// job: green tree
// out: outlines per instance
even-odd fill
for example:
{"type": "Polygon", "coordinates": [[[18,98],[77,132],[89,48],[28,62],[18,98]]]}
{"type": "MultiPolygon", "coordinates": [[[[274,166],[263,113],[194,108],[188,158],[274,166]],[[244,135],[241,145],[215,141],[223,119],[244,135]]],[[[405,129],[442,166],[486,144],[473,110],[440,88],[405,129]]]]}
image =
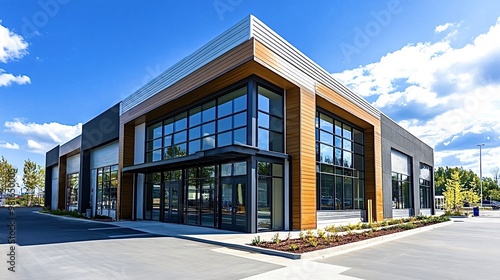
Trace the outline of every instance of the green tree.
{"type": "Polygon", "coordinates": [[[17,174],[17,169],[15,168],[2,156],[0,162],[0,193],[4,193],[8,188],[9,186],[9,180],[13,175],[12,176],[12,171],[14,171],[14,176],[18,175],[17,174]]]}
{"type": "Polygon", "coordinates": [[[460,174],[458,170],[454,170],[451,174],[451,178],[447,179],[445,186],[446,188],[443,194],[445,198],[445,206],[447,210],[451,210],[458,211],[462,205],[464,200],[464,195],[463,188],[460,182],[460,174]]]}
{"type": "Polygon", "coordinates": [[[25,160],[23,170],[23,183],[27,191],[28,195],[28,206],[31,206],[32,199],[32,195],[36,188],[40,188],[43,187],[44,181],[44,171],[43,167],[28,159],[29,160],[25,160]]]}
{"type": "Polygon", "coordinates": [[[464,193],[463,194],[464,200],[465,201],[469,202],[470,205],[478,205],[479,200],[480,202],[480,197],[475,191],[471,190],[466,190],[462,192],[464,193]]]}
{"type": "Polygon", "coordinates": [[[500,201],[500,189],[495,189],[490,192],[490,197],[491,199],[496,201],[500,201]]]}

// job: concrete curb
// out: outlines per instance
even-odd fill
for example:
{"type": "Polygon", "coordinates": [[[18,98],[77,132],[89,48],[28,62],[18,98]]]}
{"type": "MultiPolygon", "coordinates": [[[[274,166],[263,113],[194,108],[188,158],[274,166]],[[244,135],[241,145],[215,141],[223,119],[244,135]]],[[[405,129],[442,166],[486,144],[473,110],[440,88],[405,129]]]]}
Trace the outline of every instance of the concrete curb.
{"type": "Polygon", "coordinates": [[[382,236],[357,242],[320,250],[299,254],[268,249],[254,246],[237,244],[211,240],[189,236],[178,236],[179,238],[221,246],[245,251],[254,252],[297,260],[298,259],[311,260],[330,257],[361,249],[365,248],[404,237],[452,224],[454,221],[450,221],[428,226],[426,226],[414,229],[382,236]]]}
{"type": "Polygon", "coordinates": [[[56,215],[48,213],[44,213],[39,211],[33,211],[34,213],[38,213],[38,214],[50,216],[63,219],[69,220],[86,222],[93,223],[107,224],[115,226],[118,226],[111,224],[114,222],[107,222],[92,220],[88,219],[78,218],[67,216],[56,215]]]}
{"type": "Polygon", "coordinates": [[[427,226],[405,231],[382,236],[344,245],[339,246],[316,251],[304,253],[301,255],[301,259],[306,259],[310,260],[330,257],[361,249],[376,245],[408,236],[427,231],[437,228],[452,224],[452,221],[446,221],[435,225],[427,226]]]}
{"type": "Polygon", "coordinates": [[[253,246],[249,245],[216,240],[200,237],[204,235],[192,234],[162,234],[150,232],[148,229],[141,229],[111,222],[105,222],[55,215],[48,213],[44,213],[37,211],[32,211],[42,215],[47,215],[63,219],[87,222],[132,229],[157,235],[176,238],[203,243],[254,253],[259,253],[286,258],[294,260],[302,259],[307,260],[311,260],[331,257],[353,251],[365,248],[400,238],[452,224],[454,221],[450,221],[405,231],[382,236],[361,241],[325,249],[300,254],[296,253],[279,251],[270,249],[253,246]]]}

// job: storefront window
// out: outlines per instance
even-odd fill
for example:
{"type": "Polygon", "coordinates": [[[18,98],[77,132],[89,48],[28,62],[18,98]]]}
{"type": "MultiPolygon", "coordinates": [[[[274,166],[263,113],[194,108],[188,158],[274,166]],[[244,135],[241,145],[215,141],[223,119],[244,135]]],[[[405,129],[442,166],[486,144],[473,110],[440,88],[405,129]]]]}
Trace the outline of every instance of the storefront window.
{"type": "Polygon", "coordinates": [[[68,211],[78,210],[78,200],[79,178],[79,173],[72,173],[74,174],[69,174],[67,177],[67,189],[66,193],[67,199],[66,198],[67,204],[66,206],[68,211]]]}
{"type": "Polygon", "coordinates": [[[283,97],[276,93],[259,85],[258,90],[258,146],[261,150],[265,150],[279,152],[284,152],[284,146],[283,129],[284,125],[283,114],[283,97]]]}
{"type": "Polygon", "coordinates": [[[283,229],[284,223],[283,221],[284,217],[283,209],[284,201],[283,165],[281,164],[259,161],[258,164],[258,192],[257,196],[258,202],[258,230],[270,229],[275,230],[283,229]]]}
{"type": "Polygon", "coordinates": [[[345,123],[332,115],[318,111],[316,116],[317,176],[317,210],[331,210],[364,209],[364,142],[363,131],[345,123]]]}
{"type": "Polygon", "coordinates": [[[111,166],[103,167],[97,169],[97,181],[96,214],[98,215],[107,216],[112,218],[116,218],[117,195],[118,183],[118,165],[111,166]]]}
{"type": "Polygon", "coordinates": [[[410,157],[396,150],[392,150],[391,153],[392,186],[392,209],[405,209],[412,208],[412,202],[411,195],[412,191],[411,174],[411,162],[410,157]]]}
{"type": "Polygon", "coordinates": [[[146,150],[146,161],[151,162],[194,154],[200,151],[212,149],[216,147],[222,147],[234,144],[247,144],[247,87],[243,87],[206,103],[176,115],[164,121],[156,123],[148,127],[147,131],[146,150]]]}
{"type": "Polygon", "coordinates": [[[420,208],[432,208],[432,168],[429,166],[424,164],[420,164],[420,176],[419,180],[420,194],[420,208]]]}

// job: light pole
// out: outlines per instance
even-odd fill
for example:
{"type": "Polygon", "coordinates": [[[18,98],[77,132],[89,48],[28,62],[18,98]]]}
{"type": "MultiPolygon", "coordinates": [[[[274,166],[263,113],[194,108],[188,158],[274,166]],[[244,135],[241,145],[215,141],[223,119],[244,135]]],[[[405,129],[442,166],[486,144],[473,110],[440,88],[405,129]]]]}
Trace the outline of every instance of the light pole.
{"type": "Polygon", "coordinates": [[[483,205],[483,194],[482,177],[482,146],[486,145],[483,143],[481,144],[476,145],[479,146],[480,150],[480,171],[480,184],[481,200],[481,208],[483,205]]]}

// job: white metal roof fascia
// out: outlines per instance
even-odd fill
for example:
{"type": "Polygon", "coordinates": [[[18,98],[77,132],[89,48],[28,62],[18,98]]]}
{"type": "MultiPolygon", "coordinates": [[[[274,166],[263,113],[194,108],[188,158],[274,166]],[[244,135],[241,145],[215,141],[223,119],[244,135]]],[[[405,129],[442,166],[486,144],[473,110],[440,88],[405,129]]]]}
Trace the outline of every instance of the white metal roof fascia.
{"type": "Polygon", "coordinates": [[[373,106],[367,101],[339,82],[334,78],[325,70],[301,52],[253,15],[250,16],[251,22],[251,36],[272,50],[277,54],[301,71],[315,80],[322,83],[331,88],[349,100],[360,106],[375,117],[380,118],[380,111],[373,106]]]}
{"type": "Polygon", "coordinates": [[[250,16],[242,20],[220,35],[191,54],[169,68],[161,74],[127,97],[121,103],[121,108],[120,115],[129,110],[183,78],[200,68],[229,50],[244,42],[250,38],[250,16]]]}

